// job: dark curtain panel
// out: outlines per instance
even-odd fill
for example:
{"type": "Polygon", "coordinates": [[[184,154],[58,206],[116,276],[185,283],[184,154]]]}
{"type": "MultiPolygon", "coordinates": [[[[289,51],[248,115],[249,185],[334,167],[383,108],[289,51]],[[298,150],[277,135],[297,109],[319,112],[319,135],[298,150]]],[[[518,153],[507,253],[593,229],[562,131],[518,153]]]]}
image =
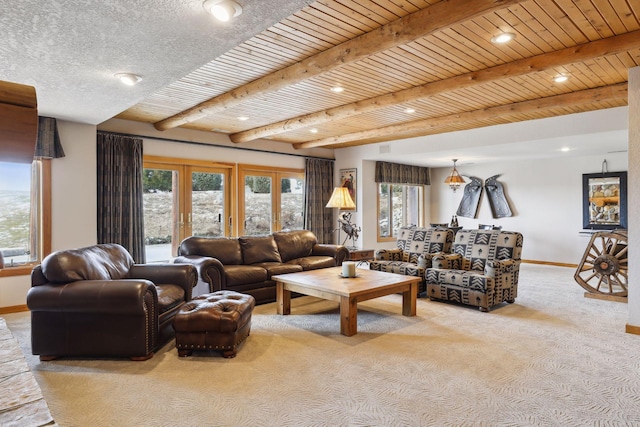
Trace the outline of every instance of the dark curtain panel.
{"type": "Polygon", "coordinates": [[[333,243],[333,235],[332,230],[335,228],[333,222],[333,209],[324,207],[331,196],[333,190],[334,174],[334,160],[314,159],[307,158],[305,166],[305,228],[313,232],[317,237],[319,243],[333,243]]]}
{"type": "Polygon", "coordinates": [[[375,169],[375,182],[380,183],[406,184],[419,185],[430,185],[430,178],[429,169],[425,167],[399,164],[377,161],[375,169]]]}
{"type": "Polygon", "coordinates": [[[57,126],[57,122],[55,118],[38,116],[38,130],[34,157],[39,158],[49,158],[49,159],[65,157],[65,154],[61,144],[57,126]]]}
{"type": "Polygon", "coordinates": [[[142,173],[143,167],[143,145],[141,139],[107,133],[99,132],[97,136],[97,156],[98,236],[98,243],[118,243],[127,249],[137,263],[146,263],[145,252],[142,173]]]}

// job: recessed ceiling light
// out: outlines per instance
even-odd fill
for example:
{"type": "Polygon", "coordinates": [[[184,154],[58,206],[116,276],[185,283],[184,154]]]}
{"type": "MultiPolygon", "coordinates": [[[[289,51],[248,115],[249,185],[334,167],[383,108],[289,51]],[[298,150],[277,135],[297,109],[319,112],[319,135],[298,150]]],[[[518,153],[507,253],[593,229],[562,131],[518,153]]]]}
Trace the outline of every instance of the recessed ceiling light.
{"type": "Polygon", "coordinates": [[[245,121],[249,119],[249,117],[245,116],[239,116],[236,118],[240,121],[245,121]]]}
{"type": "Polygon", "coordinates": [[[553,80],[557,83],[559,83],[566,82],[569,78],[569,76],[562,74],[561,74],[553,78],[553,80]]]}
{"type": "Polygon", "coordinates": [[[133,86],[143,79],[138,75],[131,73],[117,73],[113,76],[117,78],[122,82],[122,83],[131,86],[133,86]]]}
{"type": "Polygon", "coordinates": [[[565,152],[569,152],[571,149],[568,147],[562,147],[560,150],[560,151],[565,152]]]}
{"type": "Polygon", "coordinates": [[[216,19],[223,22],[227,22],[232,18],[239,16],[242,12],[242,8],[239,4],[232,0],[206,0],[203,4],[204,9],[208,12],[212,14],[216,19]]]}
{"type": "Polygon", "coordinates": [[[309,131],[312,133],[318,133],[318,129],[316,128],[311,128],[309,131]]]}
{"type": "Polygon", "coordinates": [[[344,88],[339,86],[335,86],[330,89],[331,91],[336,93],[340,93],[344,91],[344,88]]]}
{"type": "Polygon", "coordinates": [[[503,44],[508,42],[512,40],[516,37],[515,33],[508,32],[504,32],[504,33],[499,34],[491,38],[491,42],[499,44],[503,44]]]}
{"type": "Polygon", "coordinates": [[[415,113],[416,110],[412,108],[406,108],[404,111],[405,113],[410,114],[415,113]]]}

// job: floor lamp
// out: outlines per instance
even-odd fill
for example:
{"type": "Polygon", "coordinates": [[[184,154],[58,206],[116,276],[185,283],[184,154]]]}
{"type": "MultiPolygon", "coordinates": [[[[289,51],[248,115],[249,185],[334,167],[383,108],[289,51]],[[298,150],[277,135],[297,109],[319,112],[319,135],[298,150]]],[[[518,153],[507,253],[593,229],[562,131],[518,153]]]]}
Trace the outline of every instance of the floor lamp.
{"type": "MultiPolygon", "coordinates": [[[[350,209],[355,209],[356,207],[347,187],[335,187],[330,199],[326,205],[327,208],[350,209]]],[[[347,236],[342,244],[343,246],[348,238],[351,238],[353,244],[352,248],[355,248],[355,241],[357,238],[360,231],[360,227],[357,227],[350,222],[350,213],[349,216],[339,219],[338,224],[338,244],[340,239],[340,229],[344,230],[347,236]]]]}

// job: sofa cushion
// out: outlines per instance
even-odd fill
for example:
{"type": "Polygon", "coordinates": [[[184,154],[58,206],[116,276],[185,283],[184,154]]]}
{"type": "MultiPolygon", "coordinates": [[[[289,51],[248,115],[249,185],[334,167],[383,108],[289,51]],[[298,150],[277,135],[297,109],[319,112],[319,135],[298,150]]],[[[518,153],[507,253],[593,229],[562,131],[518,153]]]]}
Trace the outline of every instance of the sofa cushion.
{"type": "Polygon", "coordinates": [[[225,265],[224,270],[227,287],[233,287],[233,286],[263,282],[267,280],[267,272],[263,267],[248,265],[225,265]]]}
{"type": "Polygon", "coordinates": [[[297,258],[306,257],[312,254],[313,248],[317,243],[317,239],[314,233],[308,230],[293,230],[295,231],[279,232],[272,233],[281,256],[282,262],[287,262],[297,258]]]}
{"type": "Polygon", "coordinates": [[[425,268],[421,268],[416,265],[418,264],[404,262],[400,261],[372,261],[369,266],[370,270],[375,270],[379,271],[412,276],[424,278],[425,268]]]}
{"type": "Polygon", "coordinates": [[[242,254],[240,244],[237,238],[217,237],[213,238],[209,237],[198,237],[192,236],[183,240],[180,245],[178,254],[184,256],[192,255],[212,257],[218,259],[223,265],[235,265],[242,264],[242,254]]]}
{"type": "Polygon", "coordinates": [[[238,238],[242,251],[243,260],[245,265],[254,264],[264,262],[282,262],[281,257],[277,246],[273,236],[269,235],[270,236],[246,236],[238,238]]]}
{"type": "Polygon", "coordinates": [[[317,269],[324,268],[328,268],[336,266],[336,262],[333,257],[323,256],[309,256],[295,259],[288,262],[287,264],[296,264],[302,266],[304,271],[317,269]]]}
{"type": "Polygon", "coordinates": [[[442,252],[449,252],[453,239],[453,232],[447,229],[435,228],[412,227],[406,235],[406,239],[399,239],[397,245],[403,250],[402,261],[417,264],[418,257],[423,254],[442,252]]]}
{"type": "Polygon", "coordinates": [[[156,286],[158,297],[158,306],[160,314],[170,310],[176,306],[182,303],[185,299],[185,293],[184,289],[180,286],[171,284],[161,284],[156,286]]]}
{"type": "Polygon", "coordinates": [[[481,273],[473,271],[457,270],[439,269],[431,268],[426,270],[426,282],[436,284],[443,286],[453,286],[485,293],[490,289],[494,289],[494,278],[486,276],[481,273]]]}
{"type": "Polygon", "coordinates": [[[81,280],[116,280],[125,277],[131,267],[134,263],[133,259],[127,250],[119,244],[100,244],[84,248],[60,251],[55,252],[47,256],[42,262],[42,271],[47,280],[53,283],[66,283],[81,280]]]}
{"type": "Polygon", "coordinates": [[[485,265],[488,260],[520,259],[522,246],[522,234],[508,231],[484,230],[460,230],[456,236],[453,251],[462,256],[462,269],[483,272],[485,268],[485,265]]]}
{"type": "Polygon", "coordinates": [[[253,264],[255,266],[262,267],[267,271],[268,279],[271,280],[272,276],[276,275],[294,273],[303,271],[302,266],[295,264],[286,264],[274,262],[266,262],[264,263],[253,264]]]}

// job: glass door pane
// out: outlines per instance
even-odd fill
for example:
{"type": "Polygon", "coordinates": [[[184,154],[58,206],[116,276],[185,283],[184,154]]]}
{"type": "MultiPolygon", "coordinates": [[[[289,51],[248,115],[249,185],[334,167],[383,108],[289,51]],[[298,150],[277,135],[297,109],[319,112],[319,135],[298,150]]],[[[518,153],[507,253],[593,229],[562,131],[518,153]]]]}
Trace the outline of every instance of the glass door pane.
{"type": "Polygon", "coordinates": [[[272,177],[264,175],[245,175],[244,204],[244,229],[243,234],[248,235],[265,235],[271,233],[272,229],[272,214],[273,210],[272,195],[272,177]]]}
{"type": "Polygon", "coordinates": [[[225,224],[227,224],[229,215],[225,203],[225,175],[222,173],[198,172],[192,172],[191,176],[192,178],[191,207],[188,220],[191,231],[187,230],[187,234],[203,237],[218,237],[225,236],[225,224]]]}
{"type": "Polygon", "coordinates": [[[280,180],[280,202],[279,225],[279,230],[298,230],[303,229],[304,215],[304,181],[298,178],[282,177],[280,180]]]}
{"type": "Polygon", "coordinates": [[[179,216],[178,199],[178,183],[179,175],[177,170],[151,169],[145,168],[143,172],[143,201],[145,228],[145,250],[147,262],[155,262],[168,261],[175,252],[174,246],[178,244],[180,240],[179,230],[181,223],[179,216]]]}

